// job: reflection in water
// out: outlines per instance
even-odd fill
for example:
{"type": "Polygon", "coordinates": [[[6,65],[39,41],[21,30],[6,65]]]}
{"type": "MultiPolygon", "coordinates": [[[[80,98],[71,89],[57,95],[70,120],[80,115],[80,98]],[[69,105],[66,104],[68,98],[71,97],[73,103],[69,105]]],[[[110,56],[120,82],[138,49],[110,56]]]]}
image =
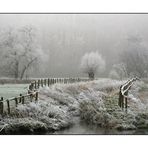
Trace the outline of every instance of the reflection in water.
{"type": "Polygon", "coordinates": [[[148,135],[148,131],[147,129],[133,130],[120,131],[116,130],[101,128],[96,127],[93,125],[88,125],[82,122],[78,122],[71,127],[67,129],[62,129],[64,130],[57,131],[51,134],[63,134],[65,135],[70,134],[74,134],[89,135],[97,134],[98,135],[148,135]]]}

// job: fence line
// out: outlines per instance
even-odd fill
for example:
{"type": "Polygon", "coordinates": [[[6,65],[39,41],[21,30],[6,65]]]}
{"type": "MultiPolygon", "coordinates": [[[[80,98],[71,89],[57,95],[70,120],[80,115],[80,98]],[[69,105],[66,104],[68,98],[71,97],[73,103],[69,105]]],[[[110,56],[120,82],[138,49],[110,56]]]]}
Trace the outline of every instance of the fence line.
{"type": "Polygon", "coordinates": [[[70,83],[81,82],[85,82],[89,80],[88,78],[45,78],[43,79],[39,79],[31,82],[29,85],[28,89],[28,93],[24,95],[20,94],[20,96],[14,97],[4,100],[4,99],[2,96],[0,99],[0,114],[5,114],[3,113],[11,114],[12,107],[11,106],[12,102],[14,105],[13,109],[14,108],[16,107],[20,104],[25,104],[25,102],[28,98],[29,100],[27,101],[31,102],[33,101],[37,102],[38,100],[38,92],[39,94],[38,89],[41,87],[47,86],[49,87],[51,85],[58,83],[66,84],[70,83]]]}
{"type": "Polygon", "coordinates": [[[11,112],[11,107],[12,103],[14,104],[14,107],[12,107],[13,108],[16,107],[20,104],[26,104],[24,103],[28,100],[30,102],[32,102],[33,98],[35,102],[36,101],[38,100],[38,91],[34,91],[34,92],[27,94],[24,95],[20,94],[20,96],[15,97],[8,99],[4,100],[2,96],[0,100],[0,114],[6,113],[10,114],[11,112]],[[7,108],[7,112],[6,110],[7,108]]]}
{"type": "Polygon", "coordinates": [[[120,86],[119,99],[118,104],[122,109],[122,110],[126,109],[125,110],[127,113],[128,103],[127,105],[128,101],[127,103],[128,99],[130,99],[130,96],[129,98],[128,93],[131,87],[137,79],[138,80],[140,79],[136,77],[137,78],[133,78],[129,80],[124,84],[120,86]]]}
{"type": "Polygon", "coordinates": [[[39,89],[39,87],[48,86],[58,83],[65,84],[79,82],[85,82],[90,80],[87,78],[45,78],[43,79],[39,79],[32,82],[31,83],[29,86],[29,90],[35,89],[39,89]]]}

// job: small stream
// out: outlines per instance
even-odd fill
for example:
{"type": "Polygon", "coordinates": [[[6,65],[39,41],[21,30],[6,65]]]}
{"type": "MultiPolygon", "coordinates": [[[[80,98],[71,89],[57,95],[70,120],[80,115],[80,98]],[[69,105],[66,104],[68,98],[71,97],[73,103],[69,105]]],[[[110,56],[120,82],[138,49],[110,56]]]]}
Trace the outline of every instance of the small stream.
{"type": "Polygon", "coordinates": [[[52,134],[53,135],[148,135],[148,129],[143,129],[133,130],[117,131],[119,130],[110,129],[100,128],[93,125],[87,125],[86,123],[82,122],[81,123],[79,119],[77,119],[77,122],[72,126],[68,128],[58,131],[57,131],[53,133],[46,133],[50,135],[52,134]]]}

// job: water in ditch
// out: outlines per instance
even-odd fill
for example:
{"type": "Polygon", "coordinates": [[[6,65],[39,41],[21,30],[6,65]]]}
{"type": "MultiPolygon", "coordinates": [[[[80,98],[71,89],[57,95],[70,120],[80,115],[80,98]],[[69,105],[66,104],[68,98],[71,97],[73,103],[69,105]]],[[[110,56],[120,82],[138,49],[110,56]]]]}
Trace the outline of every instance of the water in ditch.
{"type": "Polygon", "coordinates": [[[83,122],[79,122],[81,121],[77,118],[77,122],[72,126],[68,128],[58,131],[56,131],[53,133],[48,133],[46,134],[62,135],[148,135],[148,129],[142,129],[134,130],[130,130],[120,131],[112,129],[100,128],[93,125],[89,125],[83,122]]]}

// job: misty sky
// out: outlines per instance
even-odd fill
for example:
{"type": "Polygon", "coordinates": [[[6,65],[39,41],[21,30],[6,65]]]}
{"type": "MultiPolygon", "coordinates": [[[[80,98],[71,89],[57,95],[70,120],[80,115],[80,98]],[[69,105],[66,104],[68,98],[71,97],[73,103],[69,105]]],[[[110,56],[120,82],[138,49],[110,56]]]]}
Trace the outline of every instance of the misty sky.
{"type": "Polygon", "coordinates": [[[9,28],[7,27],[16,28],[23,26],[28,25],[36,26],[39,43],[45,54],[46,59],[44,62],[42,71],[35,75],[46,77],[53,76],[58,77],[63,76],[84,76],[80,70],[79,67],[81,57],[87,52],[92,51],[98,51],[102,54],[105,59],[107,63],[107,70],[113,65],[111,64],[118,62],[118,56],[124,42],[129,35],[138,36],[142,37],[146,44],[148,41],[148,14],[0,14],[0,29],[9,28]]]}

